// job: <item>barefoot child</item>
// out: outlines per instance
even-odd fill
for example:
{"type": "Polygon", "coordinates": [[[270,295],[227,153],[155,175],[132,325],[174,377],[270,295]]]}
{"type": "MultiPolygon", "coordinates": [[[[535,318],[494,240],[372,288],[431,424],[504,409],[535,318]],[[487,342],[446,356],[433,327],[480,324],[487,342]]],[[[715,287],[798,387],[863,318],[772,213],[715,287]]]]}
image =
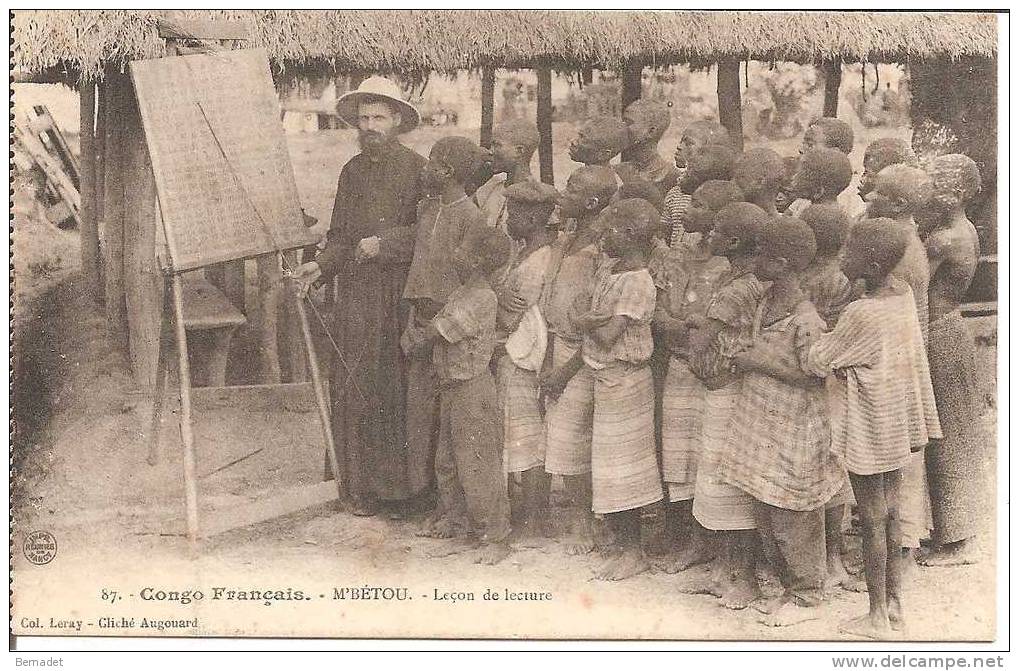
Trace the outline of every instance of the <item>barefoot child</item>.
{"type": "MultiPolygon", "coordinates": [[[[814,259],[801,275],[801,287],[825,323],[827,330],[832,330],[845,306],[858,297],[858,292],[845,276],[840,267],[839,256],[849,231],[849,218],[841,207],[836,205],[811,205],[801,214],[801,219],[810,227],[814,234],[817,252],[814,259]]],[[[861,589],[859,581],[852,578],[846,570],[843,555],[845,551],[844,527],[847,506],[852,503],[852,493],[848,475],[844,474],[842,489],[827,504],[825,514],[826,551],[828,580],[830,585],[838,585],[850,590],[861,589]]],[[[837,390],[829,389],[829,396],[837,390]]]]}
{"type": "Polygon", "coordinates": [[[671,111],[665,103],[648,99],[638,99],[626,107],[623,113],[623,120],[628,125],[630,144],[627,150],[628,159],[620,163],[615,169],[624,183],[637,178],[647,180],[656,186],[662,198],[678,183],[679,171],[673,162],[665,161],[658,152],[658,145],[671,123],[671,111]]]}
{"type": "Polygon", "coordinates": [[[941,435],[921,334],[909,286],[895,277],[891,271],[901,260],[908,242],[904,231],[887,220],[864,220],[853,227],[841,267],[850,280],[864,279],[867,293],[846,308],[833,331],[819,337],[808,353],[804,370],[821,377],[841,370],[848,383],[842,386],[837,412],[833,415],[832,450],[845,459],[861,515],[865,575],[868,588],[869,613],[844,623],[840,628],[843,633],[871,638],[884,638],[903,627],[901,565],[897,553],[900,546],[899,495],[902,469],[909,463],[912,450],[941,435]]]}
{"type": "Polygon", "coordinates": [[[712,254],[729,259],[729,271],[721,278],[709,303],[705,317],[693,320],[690,334],[690,366],[707,387],[702,425],[701,455],[698,462],[692,514],[704,529],[721,532],[723,554],[707,591],[720,597],[724,606],[736,609],[745,608],[760,595],[754,569],[756,526],[753,499],[743,491],[724,482],[719,471],[721,457],[728,443],[729,422],[739,390],[739,378],[732,370],[734,355],[746,346],[757,306],[766,287],[752,272],[757,238],[760,228],[769,218],[764,210],[750,203],[734,203],[721,209],[715,217],[709,241],[712,254]]]}
{"type": "Polygon", "coordinates": [[[813,231],[797,218],[782,216],[773,218],[761,228],[754,272],[759,280],[771,283],[756,309],[752,329],[753,345],[733,357],[743,382],[730,420],[728,446],[720,463],[723,479],[754,497],[758,526],[762,535],[775,545],[773,563],[785,592],[759,609],[767,615],[761,621],[771,626],[787,626],[816,618],[816,607],[822,602],[825,571],[824,506],[844,483],[845,473],[841,462],[830,452],[829,408],[823,381],[804,373],[800,365],[813,341],[826,327],[800,285],[802,272],[815,254],[813,231]]]}
{"type": "Polygon", "coordinates": [[[657,289],[656,311],[653,325],[656,339],[663,343],[670,356],[662,397],[662,464],[668,507],[667,517],[677,551],[654,562],[669,574],[709,560],[713,557],[709,536],[693,519],[692,510],[705,400],[707,390],[690,368],[688,361],[687,320],[704,315],[716,284],[728,269],[727,259],[711,254],[708,237],[713,227],[715,214],[725,206],[741,200],[742,194],[732,182],[714,180],[703,183],[694,193],[686,220],[688,233],[698,233],[671,250],[661,271],[653,276],[657,289]]]}
{"type": "MultiPolygon", "coordinates": [[[[929,323],[928,294],[930,275],[926,249],[919,237],[914,215],[922,210],[932,195],[932,181],[923,170],[903,164],[894,164],[881,170],[876,177],[874,188],[866,197],[868,218],[884,217],[905,236],[907,243],[902,259],[892,270],[892,275],[910,285],[924,345],[927,344],[929,323]]],[[[924,449],[920,446],[902,473],[900,504],[904,568],[911,575],[915,574],[917,556],[921,539],[928,537],[932,526],[930,501],[927,488],[924,449]]]]}
{"type": "Polygon", "coordinates": [[[546,416],[547,425],[545,469],[548,473],[562,476],[572,509],[571,532],[565,546],[566,554],[586,554],[594,549],[591,511],[591,424],[594,388],[593,376],[584,369],[580,354],[583,335],[572,319],[575,304],[588,308],[601,256],[598,246],[601,233],[595,222],[616,192],[616,174],[609,167],[585,165],[571,175],[559,200],[561,217],[577,220],[574,232],[562,234],[553,246],[553,262],[541,300],[541,311],[547,323],[550,342],[545,365],[538,380],[544,393],[557,400],[547,405],[546,416]]]}
{"type": "Polygon", "coordinates": [[[508,215],[506,221],[507,231],[518,244],[502,279],[497,323],[498,340],[506,350],[497,363],[498,387],[503,419],[503,455],[507,474],[519,474],[523,489],[524,522],[520,530],[522,539],[546,536],[549,477],[544,469],[545,451],[545,424],[542,410],[539,405],[537,375],[544,360],[547,341],[546,325],[538,306],[552,256],[546,227],[559,195],[553,186],[537,182],[522,182],[505,189],[508,215]]]}
{"type": "Polygon", "coordinates": [[[439,431],[435,467],[441,506],[450,525],[468,530],[480,546],[475,563],[496,564],[509,555],[510,514],[501,454],[501,419],[498,409],[495,383],[489,368],[496,337],[497,298],[492,288],[492,277],[508,260],[511,242],[500,230],[486,227],[471,230],[452,253],[453,265],[462,284],[451,292],[442,308],[426,326],[409,328],[407,338],[411,352],[431,351],[439,392],[439,431]]]}
{"type": "Polygon", "coordinates": [[[648,569],[647,551],[657,538],[663,495],[654,441],[654,395],[652,377],[648,364],[653,348],[651,324],[655,306],[655,287],[646,267],[652,233],[661,221],[658,213],[646,200],[628,199],[610,205],[601,215],[606,228],[600,247],[610,261],[599,270],[589,309],[576,319],[583,334],[582,357],[585,370],[594,380],[591,459],[593,513],[606,515],[623,553],[609,559],[595,574],[600,579],[622,580],[648,569]]]}
{"type": "Polygon", "coordinates": [[[926,450],[926,464],[931,496],[934,538],[939,547],[922,562],[929,566],[948,566],[972,563],[977,559],[973,540],[978,531],[985,478],[986,446],[991,444],[982,433],[978,418],[974,342],[958,309],[975,273],[980,251],[976,230],[966,214],[965,205],[980,191],[980,173],[974,161],[960,153],[936,157],[930,168],[935,191],[924,213],[933,228],[927,237],[926,245],[931,271],[929,290],[930,325],[928,354],[932,381],[944,438],[933,441],[926,450]]]}

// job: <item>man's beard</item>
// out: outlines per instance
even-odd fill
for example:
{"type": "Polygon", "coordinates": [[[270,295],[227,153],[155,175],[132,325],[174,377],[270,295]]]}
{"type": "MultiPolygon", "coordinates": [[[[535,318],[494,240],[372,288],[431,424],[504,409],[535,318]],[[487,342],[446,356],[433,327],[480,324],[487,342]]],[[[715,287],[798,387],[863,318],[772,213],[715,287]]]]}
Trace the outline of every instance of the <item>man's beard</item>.
{"type": "Polygon", "coordinates": [[[385,134],[372,131],[362,131],[358,130],[358,140],[360,149],[364,152],[369,153],[377,152],[390,143],[391,138],[385,134]]]}

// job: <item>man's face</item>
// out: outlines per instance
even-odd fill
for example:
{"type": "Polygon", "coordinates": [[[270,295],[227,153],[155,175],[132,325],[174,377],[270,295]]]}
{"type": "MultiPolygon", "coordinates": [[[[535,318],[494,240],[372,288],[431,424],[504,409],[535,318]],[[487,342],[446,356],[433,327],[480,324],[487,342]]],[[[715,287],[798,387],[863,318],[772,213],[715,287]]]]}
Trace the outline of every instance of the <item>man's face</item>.
{"type": "Polygon", "coordinates": [[[492,164],[492,170],[495,174],[508,172],[513,169],[520,155],[520,150],[519,146],[512,142],[511,138],[495,135],[492,139],[491,149],[493,157],[492,164]]]}
{"type": "Polygon", "coordinates": [[[361,149],[369,151],[383,145],[396,135],[396,131],[402,120],[400,114],[395,112],[387,103],[381,102],[362,103],[358,109],[358,136],[361,149]]]}
{"type": "Polygon", "coordinates": [[[824,132],[819,126],[811,125],[804,134],[799,152],[801,155],[810,150],[816,148],[822,148],[826,146],[826,140],[824,132]]]}

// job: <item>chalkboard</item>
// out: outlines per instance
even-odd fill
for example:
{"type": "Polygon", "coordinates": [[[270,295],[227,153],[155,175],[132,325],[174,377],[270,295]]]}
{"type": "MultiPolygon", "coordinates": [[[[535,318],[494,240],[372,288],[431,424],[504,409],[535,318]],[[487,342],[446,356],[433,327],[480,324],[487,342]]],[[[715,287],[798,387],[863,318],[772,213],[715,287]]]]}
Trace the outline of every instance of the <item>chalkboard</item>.
{"type": "Polygon", "coordinates": [[[153,170],[171,265],[176,272],[315,243],[317,237],[305,227],[282,127],[278,98],[271,79],[267,55],[261,48],[133,61],[130,67],[153,170]]]}

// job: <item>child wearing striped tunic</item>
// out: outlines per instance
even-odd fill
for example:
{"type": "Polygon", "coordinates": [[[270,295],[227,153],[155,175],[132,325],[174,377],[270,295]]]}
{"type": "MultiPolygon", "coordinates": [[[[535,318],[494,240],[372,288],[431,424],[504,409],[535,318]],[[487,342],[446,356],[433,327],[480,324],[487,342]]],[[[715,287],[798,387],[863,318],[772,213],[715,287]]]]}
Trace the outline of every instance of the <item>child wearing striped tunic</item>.
{"type": "Polygon", "coordinates": [[[716,285],[729,268],[727,258],[712,254],[708,241],[716,213],[727,205],[742,200],[742,193],[732,182],[711,180],[700,186],[692,196],[686,227],[687,232],[695,233],[671,250],[660,272],[651,274],[658,290],[653,328],[657,339],[663,343],[670,356],[662,396],[662,467],[669,507],[668,520],[678,550],[655,561],[657,566],[669,574],[712,559],[709,540],[691,515],[700,446],[706,388],[690,368],[687,336],[689,319],[704,316],[716,285]]]}
{"type": "Polygon", "coordinates": [[[702,435],[694,494],[693,515],[703,528],[721,533],[722,556],[708,585],[694,587],[693,591],[710,593],[720,597],[724,606],[735,609],[745,608],[760,595],[754,570],[755,520],[753,499],[743,491],[724,482],[719,471],[721,456],[727,445],[729,422],[739,390],[739,378],[732,369],[733,356],[747,345],[757,305],[764,293],[765,285],[752,274],[757,234],[769,216],[758,206],[748,203],[734,203],[721,209],[715,217],[709,243],[712,253],[728,258],[730,269],[718,284],[704,317],[696,320],[690,334],[690,366],[707,388],[702,424],[702,435]]]}
{"type": "Polygon", "coordinates": [[[649,362],[653,347],[651,324],[655,306],[655,287],[646,266],[653,231],[661,222],[657,212],[648,201],[634,198],[613,203],[602,213],[605,230],[601,245],[610,262],[600,268],[588,312],[578,315],[577,324],[584,334],[582,350],[583,365],[594,380],[592,445],[591,450],[592,488],[592,511],[607,516],[623,554],[612,558],[595,573],[599,579],[622,580],[649,568],[646,551],[656,529],[652,522],[661,519],[662,486],[655,451],[654,428],[654,390],[649,362]]]}
{"type": "Polygon", "coordinates": [[[509,235],[518,242],[497,291],[500,300],[497,316],[497,340],[503,344],[504,352],[497,362],[499,400],[503,415],[503,461],[507,474],[520,474],[523,491],[524,521],[519,533],[523,538],[545,536],[547,531],[547,509],[550,478],[544,469],[545,455],[545,430],[544,415],[539,403],[538,373],[544,360],[547,343],[546,326],[538,305],[552,257],[546,227],[559,194],[553,186],[530,181],[515,184],[504,189],[507,213],[505,224],[509,235]]]}
{"type": "Polygon", "coordinates": [[[775,549],[773,563],[785,593],[758,608],[767,615],[761,622],[773,626],[787,626],[815,618],[816,607],[822,602],[825,571],[825,505],[846,481],[842,462],[831,453],[828,402],[824,382],[804,372],[800,366],[812,342],[826,327],[800,285],[800,274],[814,256],[815,242],[811,229],[798,219],[781,215],[766,222],[761,231],[754,271],[759,280],[772,282],[757,307],[752,326],[752,346],[733,357],[743,380],[730,421],[728,444],[719,466],[724,480],[754,497],[759,532],[775,549]]]}
{"type": "Polygon", "coordinates": [[[821,336],[811,347],[804,365],[806,371],[823,378],[834,371],[846,377],[832,419],[832,450],[845,460],[861,515],[865,572],[870,605],[868,614],[842,624],[843,633],[871,638],[884,638],[903,627],[901,592],[902,565],[896,554],[900,544],[899,493],[903,468],[909,464],[912,453],[941,435],[925,351],[910,287],[890,273],[906,251],[907,239],[905,232],[882,221],[864,220],[853,227],[841,266],[849,280],[863,279],[867,293],[846,308],[833,331],[821,336]]]}

